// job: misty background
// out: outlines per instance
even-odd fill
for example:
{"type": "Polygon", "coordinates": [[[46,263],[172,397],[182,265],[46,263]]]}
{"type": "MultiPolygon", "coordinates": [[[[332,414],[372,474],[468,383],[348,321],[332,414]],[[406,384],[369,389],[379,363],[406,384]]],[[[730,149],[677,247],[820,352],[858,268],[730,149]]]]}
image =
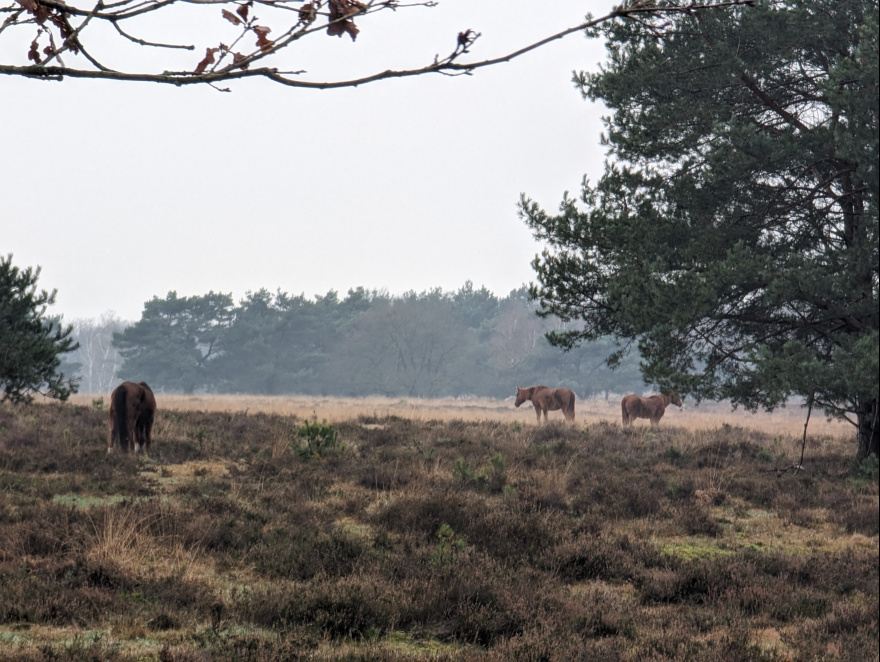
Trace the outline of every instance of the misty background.
{"type": "Polygon", "coordinates": [[[603,361],[615,348],[611,341],[590,343],[566,353],[548,344],[546,331],[563,328],[559,320],[538,318],[524,286],[501,297],[468,281],[457,290],[444,291],[439,288],[393,296],[380,291],[355,288],[342,295],[333,290],[314,298],[260,289],[235,302],[230,294],[212,292],[188,297],[173,293],[147,301],[140,319],[133,322],[108,314],[96,319],[73,320],[79,349],[68,357],[64,370],[79,375],[81,392],[108,393],[120,379],[147,381],[155,390],[187,393],[312,394],[346,396],[456,397],[465,396],[507,397],[515,394],[515,387],[542,383],[572,387],[581,398],[644,389],[635,352],[629,354],[614,372],[603,361]]]}
{"type": "MultiPolygon", "coordinates": [[[[121,379],[147,380],[158,391],[364,395],[511,395],[516,385],[567,385],[583,396],[643,388],[633,356],[612,374],[602,362],[614,347],[602,342],[564,355],[542,336],[560,321],[538,319],[524,289],[532,277],[531,261],[542,248],[519,217],[517,204],[523,193],[551,210],[586,175],[594,179],[602,172],[601,105],[584,101],[572,85],[572,71],[595,69],[605,56],[603,43],[576,33],[512,61],[462,76],[423,76],[339,90],[292,90],[256,80],[233,83],[229,94],[207,87],[177,89],[155,85],[73,80],[60,83],[10,78],[0,80],[0,135],[7,157],[0,160],[0,189],[4,202],[2,248],[21,266],[41,266],[40,287],[59,290],[51,313],[74,325],[80,349],[66,360],[65,370],[79,376],[81,392],[106,393],[121,379]]],[[[357,42],[319,35],[295,47],[308,80],[346,79],[390,68],[418,67],[453,50],[457,33],[470,28],[482,34],[471,50],[472,61],[503,55],[609,10],[612,3],[559,0],[537,5],[520,0],[444,0],[435,8],[415,8],[361,20],[357,42]]],[[[192,67],[202,53],[181,52],[180,68],[192,67]]],[[[149,49],[131,48],[132,61],[150,56],[149,49]]]]}
{"type": "MultiPolygon", "coordinates": [[[[502,296],[534,278],[530,263],[541,248],[517,214],[522,193],[555,210],[565,191],[578,191],[584,173],[595,179],[603,172],[604,149],[600,144],[602,106],[584,101],[572,83],[572,71],[595,68],[606,55],[602,41],[574,34],[519,58],[462,76],[430,75],[333,90],[294,90],[262,81],[236,81],[228,94],[211,88],[66,79],[62,82],[0,78],[0,196],[3,200],[1,250],[21,266],[42,266],[41,287],[59,290],[52,312],[69,320],[113,314],[132,322],[140,317],[144,302],[172,291],[189,297],[220,290],[240,298],[261,288],[314,295],[363,287],[397,294],[440,287],[450,292],[470,279],[502,296]]],[[[474,61],[499,56],[582,22],[587,11],[603,13],[612,3],[556,0],[538,5],[520,0],[443,0],[434,8],[415,7],[358,18],[358,41],[318,34],[295,45],[296,65],[308,80],[346,79],[391,68],[423,66],[452,51],[459,31],[472,29],[482,34],[469,55],[474,61]]],[[[173,27],[179,33],[218,39],[216,32],[188,19],[173,27]]],[[[178,68],[194,67],[205,51],[180,51],[178,68]]],[[[150,58],[155,51],[131,45],[131,58],[150,58]]],[[[140,35],[162,41],[159,28],[140,35]]],[[[26,52],[32,34],[20,46],[26,52]]]]}

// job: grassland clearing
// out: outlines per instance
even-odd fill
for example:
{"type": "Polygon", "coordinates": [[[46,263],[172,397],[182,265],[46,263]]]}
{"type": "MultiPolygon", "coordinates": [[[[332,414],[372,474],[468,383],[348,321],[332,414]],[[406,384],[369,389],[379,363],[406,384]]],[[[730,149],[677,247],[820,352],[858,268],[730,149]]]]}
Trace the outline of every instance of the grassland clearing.
{"type": "Polygon", "coordinates": [[[106,414],[91,397],[66,405],[0,406],[0,660],[214,660],[218,659],[493,660],[575,659],[668,660],[871,659],[878,637],[878,463],[853,464],[854,441],[845,428],[809,426],[804,470],[777,475],[775,469],[799,460],[803,418],[783,416],[775,422],[738,413],[671,412],[654,431],[646,425],[624,430],[605,401],[579,403],[577,424],[535,425],[533,411],[513,410],[512,401],[332,401],[328,399],[175,399],[160,396],[151,460],[106,451],[106,414]]]}

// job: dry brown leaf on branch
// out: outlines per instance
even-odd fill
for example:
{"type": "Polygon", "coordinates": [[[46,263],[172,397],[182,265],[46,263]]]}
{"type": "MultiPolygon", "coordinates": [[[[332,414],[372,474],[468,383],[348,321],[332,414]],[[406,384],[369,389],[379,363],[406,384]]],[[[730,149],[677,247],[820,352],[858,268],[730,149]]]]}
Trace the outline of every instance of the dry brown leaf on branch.
{"type": "Polygon", "coordinates": [[[478,35],[473,31],[473,30],[469,29],[465,31],[458,34],[458,46],[462,48],[464,53],[469,46],[472,45],[478,35]]]}
{"type": "Polygon", "coordinates": [[[78,52],[78,41],[75,36],[75,32],[68,20],[69,14],[58,12],[59,13],[50,14],[48,18],[58,29],[67,46],[74,52],[78,52]]]}
{"type": "Polygon", "coordinates": [[[30,46],[30,50],[28,52],[28,59],[33,61],[34,63],[39,64],[41,61],[41,59],[39,51],[38,37],[33,40],[30,46]]]}
{"type": "Polygon", "coordinates": [[[247,56],[238,52],[233,52],[233,60],[234,64],[244,70],[248,69],[249,63],[247,62],[241,63],[246,60],[247,56]]]}
{"type": "Polygon", "coordinates": [[[16,0],[26,11],[34,16],[38,24],[43,24],[50,15],[51,9],[35,0],[16,0]]]}
{"type": "Polygon", "coordinates": [[[265,52],[271,49],[273,44],[272,40],[268,39],[267,34],[271,32],[271,28],[264,26],[259,26],[259,25],[252,28],[257,36],[257,46],[264,52],[265,52]]]}
{"type": "Polygon", "coordinates": [[[246,22],[248,18],[249,8],[252,4],[252,1],[247,3],[239,6],[236,12],[241,18],[242,20],[246,22]]]}
{"type": "Polygon", "coordinates": [[[206,54],[202,61],[198,64],[195,70],[196,75],[197,74],[205,73],[204,72],[209,65],[215,62],[215,53],[220,49],[216,48],[206,48],[206,54]]]}
{"type": "Polygon", "coordinates": [[[17,0],[18,4],[19,4],[27,11],[32,15],[36,15],[40,6],[36,0],[17,0]]]}
{"type": "Polygon", "coordinates": [[[241,24],[242,20],[235,14],[227,9],[223,9],[222,12],[223,17],[236,26],[241,24]]]}
{"type": "Polygon", "coordinates": [[[299,18],[302,23],[308,25],[315,21],[317,14],[317,7],[312,3],[306,3],[299,9],[299,18]]]}
{"type": "Polygon", "coordinates": [[[359,31],[354,22],[350,17],[366,11],[366,5],[356,0],[329,0],[329,17],[331,22],[328,24],[327,31],[328,35],[341,37],[344,33],[348,33],[354,42],[359,31]]]}

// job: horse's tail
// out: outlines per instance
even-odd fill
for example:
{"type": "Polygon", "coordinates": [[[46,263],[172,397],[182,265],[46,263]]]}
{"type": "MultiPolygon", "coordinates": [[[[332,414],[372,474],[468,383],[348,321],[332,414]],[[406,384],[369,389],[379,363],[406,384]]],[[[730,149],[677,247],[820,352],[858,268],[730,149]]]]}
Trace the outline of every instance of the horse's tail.
{"type": "Polygon", "coordinates": [[[121,449],[124,453],[128,451],[129,432],[128,427],[127,392],[125,385],[120,385],[115,392],[115,399],[114,403],[115,411],[115,426],[116,436],[119,441],[121,449]]]}
{"type": "Polygon", "coordinates": [[[628,425],[629,419],[627,408],[627,399],[625,396],[621,401],[621,405],[622,419],[623,425],[628,425]]]}
{"type": "Polygon", "coordinates": [[[576,396],[574,391],[569,391],[569,398],[568,407],[571,421],[575,419],[575,408],[576,396]]]}

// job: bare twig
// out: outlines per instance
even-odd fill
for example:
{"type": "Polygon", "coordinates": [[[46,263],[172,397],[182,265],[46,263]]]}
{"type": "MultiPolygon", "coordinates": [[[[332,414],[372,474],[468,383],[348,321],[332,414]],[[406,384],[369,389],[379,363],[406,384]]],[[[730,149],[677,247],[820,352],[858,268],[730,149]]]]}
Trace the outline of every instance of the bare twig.
{"type": "Polygon", "coordinates": [[[805,453],[807,429],[814,403],[814,394],[808,398],[808,407],[807,416],[804,425],[804,430],[802,440],[802,445],[800,459],[798,464],[794,464],[784,468],[775,467],[767,471],[774,472],[778,478],[789,472],[796,474],[804,469],[803,465],[805,453]]]}
{"type": "Polygon", "coordinates": [[[101,0],[87,10],[60,0],[14,0],[14,4],[0,11],[7,14],[0,33],[38,29],[29,51],[21,53],[22,63],[0,63],[0,75],[57,80],[76,78],[185,85],[208,85],[219,89],[218,84],[246,78],[263,78],[289,87],[316,89],[353,87],[383,80],[432,74],[467,75],[476,70],[511,61],[555,41],[617,19],[637,20],[657,31],[665,30],[668,15],[722,9],[753,4],[753,0],[729,0],[658,7],[646,2],[619,7],[601,17],[588,20],[500,56],[472,62],[461,61],[481,33],[470,29],[458,32],[455,48],[444,58],[437,57],[428,65],[411,69],[392,69],[346,80],[306,81],[295,67],[251,66],[278,55],[294,42],[323,30],[333,36],[349,35],[353,41],[359,32],[353,19],[380,11],[435,6],[435,0],[416,0],[412,2],[343,0],[279,0],[272,2],[239,3],[234,0],[122,0],[106,4],[101,0]],[[109,23],[122,42],[165,49],[196,50],[193,44],[170,43],[134,36],[121,25],[128,19],[155,12],[167,13],[181,4],[197,7],[213,19],[218,14],[235,24],[240,16],[244,32],[233,42],[233,47],[247,32],[256,36],[257,48],[251,53],[235,53],[219,38],[206,48],[215,49],[221,56],[211,71],[206,68],[214,61],[207,58],[185,71],[170,71],[160,63],[158,71],[117,70],[108,62],[99,63],[86,49],[91,26],[109,23]],[[49,63],[65,50],[86,60],[87,67],[49,63]],[[41,35],[46,35],[52,45],[40,51],[37,45],[41,35]],[[82,17],[82,23],[74,29],[69,22],[72,17],[82,17]],[[220,62],[227,53],[235,62],[220,67],[220,62]],[[259,19],[253,15],[254,7],[269,14],[259,19]],[[284,23],[283,29],[272,31],[272,23],[284,23]],[[41,61],[43,51],[49,57],[41,61]],[[281,35],[273,40],[269,34],[281,35]]]}

